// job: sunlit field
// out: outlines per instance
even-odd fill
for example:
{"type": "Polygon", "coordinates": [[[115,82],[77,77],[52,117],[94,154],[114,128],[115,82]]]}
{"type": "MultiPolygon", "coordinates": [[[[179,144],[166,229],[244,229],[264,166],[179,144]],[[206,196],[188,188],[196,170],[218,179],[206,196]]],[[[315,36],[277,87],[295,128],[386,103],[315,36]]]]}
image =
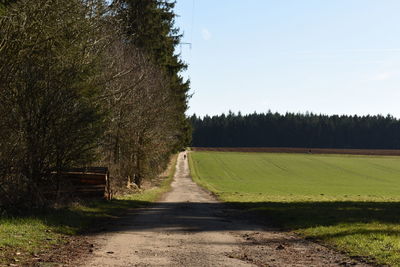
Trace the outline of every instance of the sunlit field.
{"type": "Polygon", "coordinates": [[[370,260],[383,264],[400,265],[400,157],[374,156],[273,153],[201,152],[191,152],[190,157],[190,165],[193,178],[201,185],[217,194],[221,200],[232,203],[238,207],[257,211],[276,226],[291,230],[307,237],[327,243],[354,256],[362,256],[370,260]]]}

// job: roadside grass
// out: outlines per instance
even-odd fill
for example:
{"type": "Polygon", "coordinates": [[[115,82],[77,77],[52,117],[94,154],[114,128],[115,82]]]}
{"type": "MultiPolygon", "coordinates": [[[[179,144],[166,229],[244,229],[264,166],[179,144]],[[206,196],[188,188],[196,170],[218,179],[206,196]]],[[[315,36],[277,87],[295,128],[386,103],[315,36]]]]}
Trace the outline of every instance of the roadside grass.
{"type": "Polygon", "coordinates": [[[61,246],[68,241],[68,237],[79,235],[84,233],[93,227],[95,228],[99,223],[109,219],[117,218],[132,209],[145,207],[149,205],[170,189],[170,184],[173,179],[177,158],[176,154],[172,160],[168,175],[159,186],[138,193],[120,196],[110,201],[102,200],[96,200],[83,202],[63,208],[41,211],[37,211],[21,216],[0,216],[0,266],[11,262],[18,263],[22,263],[32,257],[55,246],[61,246]]]}
{"type": "Polygon", "coordinates": [[[212,152],[193,152],[188,155],[193,179],[202,186],[215,193],[221,200],[246,211],[257,211],[266,224],[295,232],[307,238],[327,244],[352,256],[361,256],[379,264],[387,264],[400,267],[400,157],[372,156],[289,154],[253,153],[212,152]]]}

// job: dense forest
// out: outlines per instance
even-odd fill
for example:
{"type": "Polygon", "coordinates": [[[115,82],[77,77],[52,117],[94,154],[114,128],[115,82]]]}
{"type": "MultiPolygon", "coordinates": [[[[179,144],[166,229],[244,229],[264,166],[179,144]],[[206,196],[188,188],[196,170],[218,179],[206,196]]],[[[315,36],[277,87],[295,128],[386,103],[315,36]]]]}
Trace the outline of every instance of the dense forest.
{"type": "Polygon", "coordinates": [[[193,137],[192,146],[199,147],[295,147],[318,148],[344,148],[387,149],[400,149],[400,120],[390,116],[376,116],[318,115],[310,113],[302,114],[289,113],[281,114],[272,112],[246,115],[230,113],[226,115],[198,117],[194,114],[191,118],[193,129],[193,137]]]}
{"type": "Polygon", "coordinates": [[[165,0],[117,0],[113,1],[97,0],[15,0],[0,1],[0,207],[13,205],[44,206],[56,202],[42,192],[51,190],[59,192],[62,185],[59,173],[69,168],[87,166],[104,166],[110,169],[115,186],[119,184],[126,186],[127,181],[141,186],[143,179],[154,177],[166,167],[171,155],[185,147],[191,139],[190,121],[185,117],[188,98],[189,82],[183,79],[179,73],[187,67],[175,51],[182,37],[175,25],[174,2],[165,0]]]}

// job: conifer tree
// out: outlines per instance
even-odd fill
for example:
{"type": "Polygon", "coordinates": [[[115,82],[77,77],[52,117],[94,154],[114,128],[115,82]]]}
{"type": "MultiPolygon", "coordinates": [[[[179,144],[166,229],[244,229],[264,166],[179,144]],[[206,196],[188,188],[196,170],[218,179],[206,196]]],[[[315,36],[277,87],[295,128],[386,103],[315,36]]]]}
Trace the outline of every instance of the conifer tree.
{"type": "Polygon", "coordinates": [[[176,2],[155,0],[122,0],[114,2],[117,13],[123,22],[123,26],[126,40],[146,52],[153,60],[162,69],[168,80],[168,87],[174,98],[172,105],[176,108],[174,113],[175,127],[175,138],[176,142],[173,149],[178,150],[189,144],[191,136],[191,125],[185,115],[187,109],[188,93],[190,86],[189,81],[185,81],[179,73],[187,68],[186,64],[180,60],[179,55],[175,53],[175,49],[180,43],[182,36],[174,25],[176,15],[173,10],[176,2]]]}

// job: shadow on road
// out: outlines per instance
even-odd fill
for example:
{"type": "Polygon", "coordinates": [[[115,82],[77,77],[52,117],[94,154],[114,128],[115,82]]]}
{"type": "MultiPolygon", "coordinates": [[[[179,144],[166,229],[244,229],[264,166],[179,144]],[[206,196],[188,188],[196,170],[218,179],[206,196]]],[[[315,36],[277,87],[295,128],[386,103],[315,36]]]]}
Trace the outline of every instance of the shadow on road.
{"type": "MultiPolygon", "coordinates": [[[[113,206],[105,203],[100,209],[98,203],[93,210],[89,209],[76,211],[70,210],[61,212],[57,217],[57,212],[50,216],[43,217],[48,226],[64,226],[74,228],[82,219],[93,225],[93,220],[97,221],[97,227],[91,232],[106,232],[130,230],[137,230],[166,229],[170,231],[185,231],[192,232],[230,230],[254,230],[254,225],[260,225],[288,230],[322,226],[332,226],[343,223],[367,223],[371,222],[382,223],[399,223],[400,203],[396,202],[299,202],[283,203],[279,202],[229,203],[195,203],[191,202],[175,203],[164,202],[153,204],[141,201],[114,200],[113,206]]],[[[395,234],[400,234],[400,231],[390,230],[395,234]]],[[[385,230],[373,230],[384,233],[385,230]]],[[[340,233],[345,235],[350,233],[340,233]]]]}

